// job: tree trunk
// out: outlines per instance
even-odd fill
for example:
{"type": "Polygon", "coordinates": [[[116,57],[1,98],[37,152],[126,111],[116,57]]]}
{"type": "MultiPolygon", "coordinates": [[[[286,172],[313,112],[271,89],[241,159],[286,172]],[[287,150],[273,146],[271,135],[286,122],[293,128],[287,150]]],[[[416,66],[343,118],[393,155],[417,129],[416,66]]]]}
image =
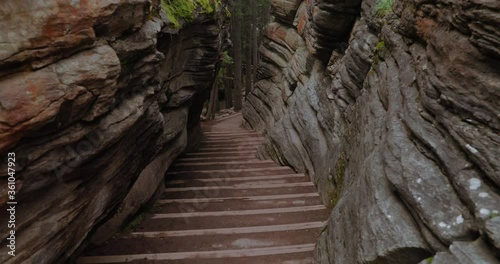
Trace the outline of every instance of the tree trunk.
{"type": "MultiPolygon", "coordinates": [[[[220,112],[221,108],[220,100],[219,95],[219,88],[217,85],[215,93],[215,109],[214,113],[218,113],[220,112]]],[[[214,115],[214,120],[215,118],[215,114],[214,115]]]]}
{"type": "Polygon", "coordinates": [[[216,107],[218,99],[217,92],[217,80],[216,80],[213,85],[210,95],[209,104],[208,103],[207,114],[207,120],[213,120],[215,119],[216,107]]]}
{"type": "MultiPolygon", "coordinates": [[[[253,78],[253,84],[254,86],[257,81],[257,68],[259,59],[258,48],[258,36],[259,32],[258,28],[255,27],[253,30],[253,39],[252,43],[253,55],[253,70],[252,74],[253,78]]],[[[252,88],[253,90],[253,85],[252,88]]]]}
{"type": "Polygon", "coordinates": [[[252,34],[253,24],[248,25],[248,32],[247,43],[246,48],[247,46],[246,53],[246,64],[245,71],[246,75],[245,86],[245,101],[248,96],[251,90],[252,84],[252,34]]]}
{"type": "Polygon", "coordinates": [[[234,12],[233,19],[232,35],[233,41],[234,47],[233,45],[234,51],[234,110],[239,112],[242,108],[242,57],[241,38],[241,23],[240,19],[238,12],[234,12]]]}
{"type": "Polygon", "coordinates": [[[232,68],[232,64],[230,67],[227,67],[227,77],[229,77],[224,80],[225,88],[225,94],[226,108],[228,109],[232,107],[233,107],[233,99],[232,92],[234,85],[234,78],[231,78],[233,74],[232,68]]]}

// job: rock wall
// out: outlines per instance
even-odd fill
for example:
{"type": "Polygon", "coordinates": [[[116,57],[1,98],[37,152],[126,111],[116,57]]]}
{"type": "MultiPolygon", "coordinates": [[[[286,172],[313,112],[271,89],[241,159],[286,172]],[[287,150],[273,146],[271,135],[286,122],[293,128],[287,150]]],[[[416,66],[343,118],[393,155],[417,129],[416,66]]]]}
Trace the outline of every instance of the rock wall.
{"type": "Polygon", "coordinates": [[[499,1],[443,1],[385,0],[346,1],[332,0],[274,0],[272,9],[275,20],[266,27],[258,74],[258,80],[243,108],[246,126],[266,133],[266,141],[259,149],[260,155],[293,166],[297,171],[306,172],[316,184],[324,201],[333,208],[328,223],[317,245],[316,255],[318,263],[499,263],[500,242],[500,134],[500,60],[499,1]]]}
{"type": "Polygon", "coordinates": [[[202,105],[208,96],[221,53],[227,43],[227,23],[223,4],[213,14],[195,13],[193,21],[185,22],[179,30],[171,23],[157,0],[70,1],[66,0],[34,1],[0,1],[0,152],[2,157],[7,157],[7,153],[14,152],[16,157],[16,257],[8,256],[7,201],[7,167],[6,158],[0,162],[0,204],[2,212],[0,222],[0,263],[68,263],[91,239],[96,243],[101,242],[111,235],[158,191],[162,189],[164,174],[175,157],[188,148],[196,145],[199,135],[199,117],[202,105]]]}

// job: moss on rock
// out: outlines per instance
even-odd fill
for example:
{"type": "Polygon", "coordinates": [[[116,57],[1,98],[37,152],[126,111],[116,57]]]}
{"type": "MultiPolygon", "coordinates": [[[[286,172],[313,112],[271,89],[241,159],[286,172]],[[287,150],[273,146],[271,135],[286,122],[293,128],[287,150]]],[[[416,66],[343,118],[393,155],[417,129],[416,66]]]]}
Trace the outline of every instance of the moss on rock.
{"type": "Polygon", "coordinates": [[[211,14],[216,10],[221,3],[221,0],[162,0],[161,3],[162,7],[175,28],[180,28],[180,21],[183,20],[189,22],[193,20],[194,18],[195,11],[199,10],[200,13],[211,14]]]}

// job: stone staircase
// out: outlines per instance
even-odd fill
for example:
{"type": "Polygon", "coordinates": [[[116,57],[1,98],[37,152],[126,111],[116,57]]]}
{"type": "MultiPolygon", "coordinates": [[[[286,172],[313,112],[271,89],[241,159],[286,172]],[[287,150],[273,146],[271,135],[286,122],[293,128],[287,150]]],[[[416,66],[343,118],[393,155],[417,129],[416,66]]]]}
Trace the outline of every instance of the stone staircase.
{"type": "Polygon", "coordinates": [[[183,156],[174,163],[167,174],[166,190],[161,199],[157,201],[153,212],[148,212],[141,223],[131,232],[121,233],[101,246],[91,250],[78,260],[78,263],[158,263],[181,264],[223,264],[227,263],[252,264],[273,264],[277,263],[298,264],[313,263],[313,251],[317,240],[328,214],[313,184],[305,175],[296,173],[288,167],[284,167],[271,161],[263,161],[255,158],[256,149],[262,139],[258,133],[246,130],[241,127],[241,115],[235,115],[220,121],[210,123],[204,126],[205,137],[197,151],[183,156]]]}

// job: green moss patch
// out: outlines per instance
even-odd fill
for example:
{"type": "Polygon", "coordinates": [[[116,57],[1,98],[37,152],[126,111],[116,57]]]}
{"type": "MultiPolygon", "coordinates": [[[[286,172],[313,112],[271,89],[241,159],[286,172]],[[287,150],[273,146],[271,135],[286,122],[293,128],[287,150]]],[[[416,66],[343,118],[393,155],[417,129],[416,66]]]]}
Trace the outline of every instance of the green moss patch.
{"type": "Polygon", "coordinates": [[[383,57],[384,57],[385,48],[386,46],[384,41],[380,41],[376,46],[375,49],[373,59],[374,57],[374,63],[377,64],[381,62],[382,61],[384,61],[383,57]]]}
{"type": "Polygon", "coordinates": [[[329,194],[329,204],[331,208],[334,208],[338,202],[342,193],[343,182],[344,180],[347,163],[347,161],[343,154],[337,161],[335,168],[335,171],[333,176],[332,174],[330,180],[329,178],[330,183],[333,187],[329,194]]]}
{"type": "Polygon", "coordinates": [[[221,0],[161,0],[161,5],[170,20],[175,28],[179,28],[182,20],[189,22],[194,19],[195,11],[199,10],[200,13],[212,14],[218,7],[221,3],[221,0]]]}
{"type": "Polygon", "coordinates": [[[383,17],[391,13],[393,9],[392,9],[394,1],[395,0],[378,0],[375,7],[377,16],[382,17],[383,17]]]}

